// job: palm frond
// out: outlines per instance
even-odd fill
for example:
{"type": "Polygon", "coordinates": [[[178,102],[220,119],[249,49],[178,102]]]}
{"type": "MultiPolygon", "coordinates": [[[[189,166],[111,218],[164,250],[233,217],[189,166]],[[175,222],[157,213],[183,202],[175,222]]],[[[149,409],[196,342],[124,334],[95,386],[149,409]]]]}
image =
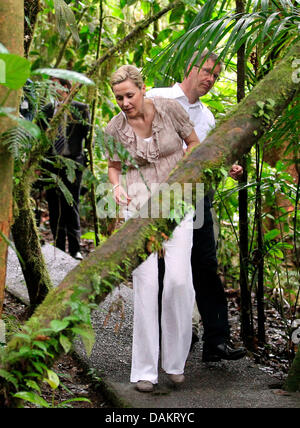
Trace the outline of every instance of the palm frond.
{"type": "Polygon", "coordinates": [[[145,74],[154,76],[158,70],[165,78],[165,83],[169,83],[169,77],[180,70],[185,69],[195,51],[199,51],[199,56],[207,48],[211,51],[217,51],[220,60],[230,61],[243,44],[248,58],[256,45],[261,46],[260,57],[267,55],[275,45],[281,46],[283,41],[287,45],[293,42],[299,38],[300,12],[290,1],[260,1],[248,2],[246,6],[247,13],[243,14],[228,12],[224,14],[224,1],[215,17],[211,18],[213,13],[213,6],[217,5],[216,1],[207,2],[192,23],[187,32],[172,42],[151,61],[145,68],[145,74]]]}

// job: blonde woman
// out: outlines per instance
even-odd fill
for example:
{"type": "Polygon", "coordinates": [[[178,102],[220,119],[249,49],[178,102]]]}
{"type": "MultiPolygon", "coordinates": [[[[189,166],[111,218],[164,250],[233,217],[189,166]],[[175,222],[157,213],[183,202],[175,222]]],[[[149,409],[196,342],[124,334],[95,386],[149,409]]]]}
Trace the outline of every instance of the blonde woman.
{"type": "MultiPolygon", "coordinates": [[[[125,147],[139,167],[139,170],[127,161],[128,169],[126,176],[127,189],[122,186],[120,182],[122,164],[116,153],[109,159],[108,170],[109,179],[113,186],[114,197],[117,203],[126,207],[130,214],[145,201],[145,188],[142,184],[146,183],[149,189],[153,183],[163,183],[177,163],[184,155],[182,140],[185,142],[188,150],[199,143],[194,127],[187,114],[177,101],[160,98],[150,99],[145,98],[145,85],[138,69],[130,65],[121,66],[111,77],[111,86],[121,112],[109,122],[106,132],[125,147]]],[[[168,374],[171,381],[177,384],[184,382],[184,368],[191,344],[194,295],[190,262],[192,242],[192,215],[189,215],[175,230],[171,239],[164,244],[165,256],[165,272],[161,314],[161,362],[163,370],[168,374]]],[[[158,382],[159,336],[158,283],[158,262],[156,253],[150,255],[133,273],[134,305],[133,347],[132,352],[131,382],[136,383],[137,390],[143,392],[151,392],[158,382]]]]}

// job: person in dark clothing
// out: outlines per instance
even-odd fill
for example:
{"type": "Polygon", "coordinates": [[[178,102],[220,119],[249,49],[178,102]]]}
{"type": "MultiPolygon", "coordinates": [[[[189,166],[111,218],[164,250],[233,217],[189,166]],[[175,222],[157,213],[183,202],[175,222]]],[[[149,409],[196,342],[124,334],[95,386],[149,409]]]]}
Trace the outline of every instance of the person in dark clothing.
{"type": "MultiPolygon", "coordinates": [[[[57,186],[46,189],[46,199],[48,203],[50,223],[51,230],[55,241],[55,246],[66,252],[66,237],[68,240],[68,247],[70,255],[79,260],[83,258],[80,251],[80,238],[81,234],[80,229],[79,200],[83,169],[86,165],[86,160],[83,148],[83,144],[88,135],[90,118],[88,105],[76,101],[72,101],[61,122],[52,148],[48,158],[54,160],[57,155],[70,159],[76,162],[75,175],[75,180],[71,182],[68,176],[66,166],[59,168],[50,163],[45,164],[47,169],[50,173],[55,174],[68,190],[72,196],[73,200],[71,204],[67,200],[62,190],[57,186]]],[[[50,121],[56,113],[60,105],[66,98],[71,88],[71,83],[64,79],[51,78],[53,82],[58,85],[57,92],[59,98],[58,102],[52,103],[45,106],[43,110],[44,116],[42,126],[45,130],[50,121]]]]}

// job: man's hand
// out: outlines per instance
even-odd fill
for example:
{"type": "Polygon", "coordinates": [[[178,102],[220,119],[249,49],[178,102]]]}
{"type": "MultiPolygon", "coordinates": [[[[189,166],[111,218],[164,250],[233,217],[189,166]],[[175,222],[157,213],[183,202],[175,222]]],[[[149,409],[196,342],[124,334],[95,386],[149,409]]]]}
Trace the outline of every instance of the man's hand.
{"type": "Polygon", "coordinates": [[[229,172],[229,176],[235,180],[239,180],[241,179],[243,174],[243,170],[242,166],[235,164],[231,167],[231,168],[229,172]]]}

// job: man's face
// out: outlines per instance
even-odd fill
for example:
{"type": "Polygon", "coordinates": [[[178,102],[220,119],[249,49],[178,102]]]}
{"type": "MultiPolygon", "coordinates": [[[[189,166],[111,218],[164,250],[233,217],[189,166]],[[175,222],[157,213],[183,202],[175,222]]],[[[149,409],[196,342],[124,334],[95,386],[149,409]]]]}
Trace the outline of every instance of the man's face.
{"type": "Polygon", "coordinates": [[[51,79],[57,87],[56,91],[57,95],[60,100],[64,100],[68,95],[69,91],[66,85],[62,87],[62,86],[59,80],[60,79],[53,78],[51,79]]]}
{"type": "Polygon", "coordinates": [[[195,96],[200,97],[208,93],[211,89],[218,78],[221,71],[221,64],[217,64],[215,67],[215,62],[209,58],[203,65],[200,70],[198,66],[193,67],[188,77],[191,81],[191,83],[195,96]]]}

